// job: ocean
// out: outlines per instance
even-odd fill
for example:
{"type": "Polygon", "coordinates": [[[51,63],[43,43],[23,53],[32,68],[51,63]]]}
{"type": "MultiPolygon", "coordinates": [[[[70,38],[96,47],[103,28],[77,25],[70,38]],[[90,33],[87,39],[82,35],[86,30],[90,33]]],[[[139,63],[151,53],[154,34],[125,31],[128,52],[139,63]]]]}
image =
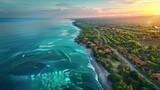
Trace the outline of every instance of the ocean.
{"type": "Polygon", "coordinates": [[[90,59],[88,53],[84,49],[84,48],[75,43],[74,40],[78,34],[80,30],[72,24],[73,20],[66,19],[36,18],[4,18],[6,19],[1,18],[0,21],[0,90],[101,90],[101,87],[96,78],[96,75],[91,64],[89,62],[90,59]]]}

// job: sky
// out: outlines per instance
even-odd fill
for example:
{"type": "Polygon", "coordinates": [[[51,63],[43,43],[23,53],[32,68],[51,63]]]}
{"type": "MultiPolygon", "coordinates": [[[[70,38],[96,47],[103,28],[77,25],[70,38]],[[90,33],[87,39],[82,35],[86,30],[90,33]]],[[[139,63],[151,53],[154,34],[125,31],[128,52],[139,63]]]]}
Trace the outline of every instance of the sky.
{"type": "Polygon", "coordinates": [[[160,0],[0,0],[0,18],[7,17],[31,17],[45,17],[62,18],[89,17],[113,17],[132,16],[141,16],[156,15],[160,15],[160,0]]]}

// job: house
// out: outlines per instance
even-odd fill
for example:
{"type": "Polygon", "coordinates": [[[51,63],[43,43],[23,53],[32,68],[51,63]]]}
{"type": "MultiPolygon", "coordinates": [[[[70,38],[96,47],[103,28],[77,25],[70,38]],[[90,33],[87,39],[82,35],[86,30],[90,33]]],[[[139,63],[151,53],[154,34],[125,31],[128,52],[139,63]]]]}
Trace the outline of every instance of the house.
{"type": "Polygon", "coordinates": [[[90,38],[83,38],[83,42],[87,42],[89,39],[90,38]]]}
{"type": "Polygon", "coordinates": [[[120,46],[116,46],[117,49],[122,49],[124,48],[120,46]]]}
{"type": "Polygon", "coordinates": [[[95,47],[97,45],[93,43],[90,44],[91,47],[95,47]]]}
{"type": "Polygon", "coordinates": [[[127,57],[131,59],[133,56],[126,50],[122,48],[124,47],[118,46],[116,47],[120,49],[120,53],[121,52],[127,57]]]}
{"type": "Polygon", "coordinates": [[[111,58],[113,56],[109,55],[105,55],[107,59],[108,58],[111,58]]]}
{"type": "Polygon", "coordinates": [[[129,53],[125,55],[127,56],[127,57],[131,59],[133,56],[129,53]]]}
{"type": "Polygon", "coordinates": [[[83,40],[87,41],[88,40],[90,39],[88,38],[83,38],[83,40]]]}
{"type": "Polygon", "coordinates": [[[90,38],[83,38],[83,40],[88,40],[90,38]]]}
{"type": "Polygon", "coordinates": [[[141,69],[144,71],[149,71],[150,69],[150,68],[146,66],[142,66],[141,69]]]}
{"type": "Polygon", "coordinates": [[[147,63],[141,60],[137,57],[136,57],[132,59],[137,65],[145,65],[147,63]]]}
{"type": "Polygon", "coordinates": [[[124,50],[121,50],[122,53],[126,55],[129,54],[126,50],[122,49],[124,50]]]}
{"type": "Polygon", "coordinates": [[[105,53],[101,50],[98,50],[98,53],[105,53]]]}
{"type": "Polygon", "coordinates": [[[159,81],[160,81],[160,73],[153,73],[152,76],[153,78],[159,81]]]}
{"type": "Polygon", "coordinates": [[[106,50],[102,50],[106,53],[110,53],[112,51],[108,49],[104,49],[106,50]]]}

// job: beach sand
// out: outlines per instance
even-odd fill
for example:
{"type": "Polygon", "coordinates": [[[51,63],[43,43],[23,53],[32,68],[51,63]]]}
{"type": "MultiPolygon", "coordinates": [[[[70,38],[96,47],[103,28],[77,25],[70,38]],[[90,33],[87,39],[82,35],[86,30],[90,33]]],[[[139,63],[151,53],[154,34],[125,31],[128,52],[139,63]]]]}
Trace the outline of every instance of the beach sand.
{"type": "Polygon", "coordinates": [[[91,57],[90,61],[93,66],[95,69],[95,71],[98,77],[98,80],[101,85],[103,89],[104,90],[112,90],[112,83],[108,80],[108,76],[111,74],[101,65],[101,63],[96,62],[96,59],[93,55],[93,53],[91,49],[90,48],[86,48],[86,46],[85,45],[81,45],[86,51],[89,55],[91,57]]]}

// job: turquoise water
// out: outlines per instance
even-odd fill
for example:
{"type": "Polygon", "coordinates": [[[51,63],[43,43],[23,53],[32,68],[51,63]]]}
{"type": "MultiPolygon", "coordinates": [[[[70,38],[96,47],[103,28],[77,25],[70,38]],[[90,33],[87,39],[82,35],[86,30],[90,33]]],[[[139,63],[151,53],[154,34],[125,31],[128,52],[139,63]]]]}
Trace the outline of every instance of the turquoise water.
{"type": "Polygon", "coordinates": [[[9,19],[0,19],[0,90],[101,90],[100,86],[95,77],[96,77],[95,73],[90,67],[88,54],[86,53],[84,49],[75,43],[74,40],[80,29],[72,25],[73,20],[63,19],[32,19],[34,18],[26,19],[15,19],[9,19]]]}

